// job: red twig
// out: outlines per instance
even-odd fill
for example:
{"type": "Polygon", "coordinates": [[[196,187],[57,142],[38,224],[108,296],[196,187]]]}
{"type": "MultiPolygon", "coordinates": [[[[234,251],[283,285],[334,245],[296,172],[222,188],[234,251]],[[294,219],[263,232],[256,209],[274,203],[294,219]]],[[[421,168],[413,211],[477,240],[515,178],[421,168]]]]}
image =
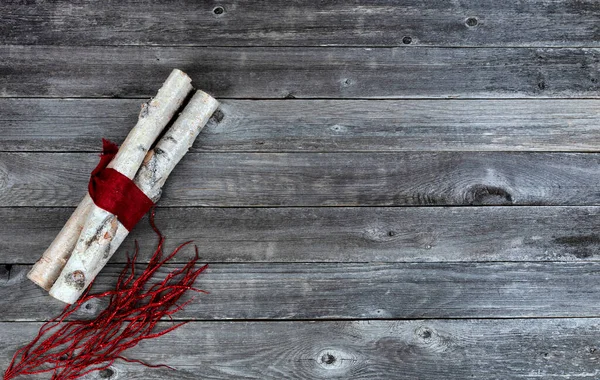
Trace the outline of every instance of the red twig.
{"type": "Polygon", "coordinates": [[[194,288],[193,285],[198,275],[206,269],[207,265],[197,268],[198,254],[197,247],[195,257],[183,267],[168,274],[162,281],[150,284],[156,272],[169,260],[190,242],[183,243],[163,259],[162,252],[164,237],[154,223],[154,209],[150,216],[150,223],[159,238],[158,245],[145,270],[135,278],[135,266],[139,249],[136,241],[134,258],[128,258],[127,265],[119,275],[115,290],[91,294],[88,289],[76,303],[66,306],[60,315],[43,324],[37,336],[27,345],[16,352],[4,375],[4,380],[9,380],[22,375],[30,375],[48,372],[52,372],[52,379],[70,380],[75,379],[93,371],[106,369],[118,359],[142,364],[151,367],[170,367],[162,364],[153,365],[134,359],[127,359],[122,356],[123,351],[136,345],[141,341],[162,336],[186,323],[180,323],[159,331],[155,331],[156,324],[163,318],[171,316],[188,304],[192,300],[177,304],[181,296],[189,290],[206,293],[202,290],[194,288]],[[109,305],[93,320],[65,321],[75,312],[92,300],[109,298],[109,305]]]}

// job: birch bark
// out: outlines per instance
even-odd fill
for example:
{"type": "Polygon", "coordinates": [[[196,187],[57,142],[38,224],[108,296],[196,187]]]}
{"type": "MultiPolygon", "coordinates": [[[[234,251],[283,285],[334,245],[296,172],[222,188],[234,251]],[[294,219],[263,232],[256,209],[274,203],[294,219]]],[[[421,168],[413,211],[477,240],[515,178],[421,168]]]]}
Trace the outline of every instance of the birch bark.
{"type": "MultiPolygon", "coordinates": [[[[192,89],[191,80],[186,74],[179,70],[175,69],[171,73],[154,98],[142,105],[137,124],[132,129],[109,166],[120,172],[129,178],[133,178],[140,166],[148,150],[179,108],[192,89]]],[[[97,209],[87,192],[85,196],[58,235],[27,275],[30,280],[48,291],[58,277],[84,230],[84,225],[91,211],[97,209]]]]}
{"type": "MultiPolygon", "coordinates": [[[[50,295],[66,303],[71,303],[75,302],[116,251],[129,232],[117,219],[113,214],[94,206],[91,211],[73,252],[65,266],[50,290],[50,295]]],[[[146,156],[134,180],[135,184],[151,199],[156,203],[160,197],[162,188],[171,172],[187,152],[202,129],[218,106],[218,101],[202,91],[197,91],[173,125],[150,152],[146,156]]]]}

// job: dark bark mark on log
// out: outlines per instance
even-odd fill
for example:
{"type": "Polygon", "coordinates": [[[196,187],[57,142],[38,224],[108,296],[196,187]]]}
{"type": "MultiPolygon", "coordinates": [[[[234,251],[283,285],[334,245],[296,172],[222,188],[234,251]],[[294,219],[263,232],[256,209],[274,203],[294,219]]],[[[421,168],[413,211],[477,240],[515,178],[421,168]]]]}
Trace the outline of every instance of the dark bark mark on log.
{"type": "MultiPolygon", "coordinates": [[[[177,140],[172,136],[170,135],[168,135],[164,137],[165,140],[173,142],[175,144],[177,144],[177,140]]],[[[160,150],[160,148],[156,148],[155,151],[158,149],[160,150]]]]}
{"type": "Polygon", "coordinates": [[[89,239],[85,241],[86,248],[87,247],[89,247],[93,242],[97,241],[102,237],[102,233],[101,233],[104,228],[104,227],[110,218],[117,218],[111,214],[104,219],[95,232],[89,239]]]}
{"type": "Polygon", "coordinates": [[[78,270],[74,271],[65,275],[65,281],[68,285],[73,287],[77,289],[82,289],[85,285],[85,276],[83,272],[78,270]]]}
{"type": "Polygon", "coordinates": [[[143,118],[147,117],[149,113],[149,103],[147,102],[143,103],[142,103],[140,112],[139,117],[140,119],[143,118]]]}

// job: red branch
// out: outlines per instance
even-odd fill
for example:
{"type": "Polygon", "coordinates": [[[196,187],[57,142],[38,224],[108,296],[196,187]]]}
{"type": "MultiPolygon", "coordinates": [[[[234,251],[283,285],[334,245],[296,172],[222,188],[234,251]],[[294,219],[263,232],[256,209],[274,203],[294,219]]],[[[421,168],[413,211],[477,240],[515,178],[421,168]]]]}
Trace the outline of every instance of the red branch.
{"type": "Polygon", "coordinates": [[[176,304],[181,296],[189,290],[204,293],[208,292],[192,287],[197,277],[208,265],[197,268],[198,254],[197,246],[195,258],[182,267],[168,274],[162,281],[158,282],[154,278],[155,273],[169,260],[191,241],[182,244],[166,257],[162,259],[163,236],[154,224],[154,209],[150,216],[150,223],[159,238],[158,246],[145,270],[135,279],[135,267],[139,246],[135,242],[135,253],[132,259],[127,258],[127,265],[120,274],[114,290],[90,295],[89,288],[75,304],[66,306],[60,315],[43,324],[34,340],[16,352],[4,376],[4,380],[12,379],[18,376],[52,372],[52,379],[70,380],[75,379],[93,371],[107,369],[118,359],[139,363],[151,367],[171,367],[164,365],[151,365],[135,359],[128,359],[122,356],[123,351],[136,345],[141,341],[161,336],[181,326],[187,322],[176,324],[160,331],[154,331],[158,322],[165,317],[169,318],[188,304],[193,298],[180,305],[176,304]],[[104,299],[109,298],[109,304],[95,319],[87,320],[65,321],[73,314],[94,299],[104,299]]]}

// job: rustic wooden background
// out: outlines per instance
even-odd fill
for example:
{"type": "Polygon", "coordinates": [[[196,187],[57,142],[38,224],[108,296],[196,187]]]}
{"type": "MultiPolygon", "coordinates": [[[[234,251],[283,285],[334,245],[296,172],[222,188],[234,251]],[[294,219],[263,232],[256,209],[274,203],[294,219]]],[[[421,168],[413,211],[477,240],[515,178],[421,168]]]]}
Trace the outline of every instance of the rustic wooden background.
{"type": "MultiPolygon", "coordinates": [[[[2,1],[0,5],[0,365],[3,371],[15,350],[33,337],[40,324],[63,307],[24,277],[29,267],[47,247],[83,194],[103,136],[121,142],[135,122],[141,101],[154,94],[173,67],[189,72],[196,86],[220,99],[222,106],[169,181],[156,218],[172,247],[193,237],[210,268],[199,279],[198,286],[211,292],[187,307],[177,318],[192,321],[178,331],[130,350],[129,357],[176,366],[177,372],[119,362],[90,379],[596,379],[600,378],[600,76],[600,2],[596,0],[208,1],[91,1],[2,1]]],[[[140,240],[145,260],[156,241],[144,220],[98,278],[98,288],[111,287],[135,238],[140,240]]],[[[89,303],[81,313],[93,316],[103,305],[89,303]]],[[[193,252],[185,251],[176,260],[186,262],[193,252]]]]}

